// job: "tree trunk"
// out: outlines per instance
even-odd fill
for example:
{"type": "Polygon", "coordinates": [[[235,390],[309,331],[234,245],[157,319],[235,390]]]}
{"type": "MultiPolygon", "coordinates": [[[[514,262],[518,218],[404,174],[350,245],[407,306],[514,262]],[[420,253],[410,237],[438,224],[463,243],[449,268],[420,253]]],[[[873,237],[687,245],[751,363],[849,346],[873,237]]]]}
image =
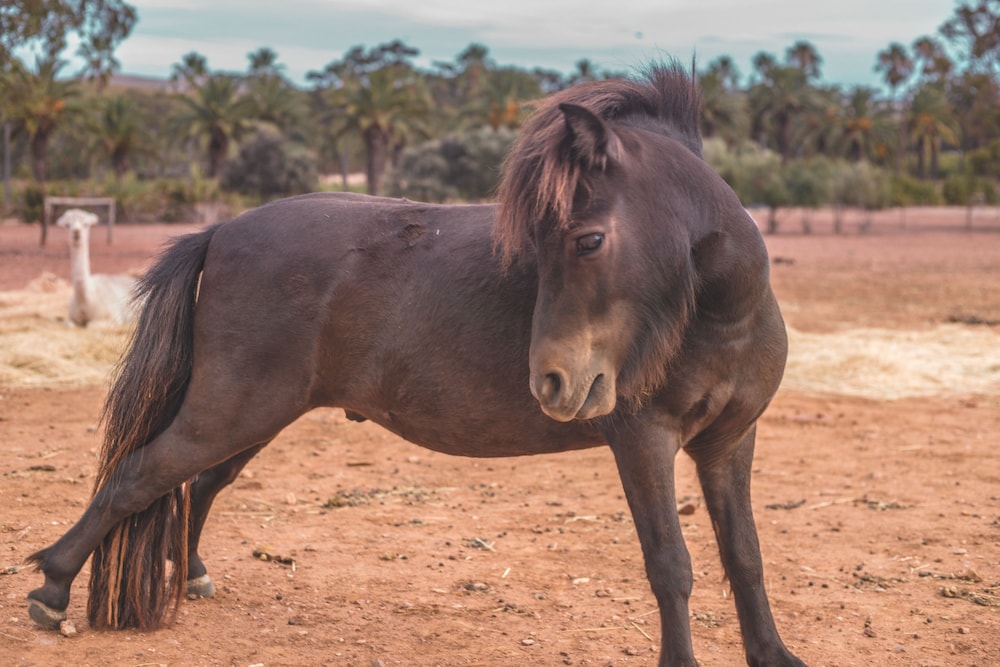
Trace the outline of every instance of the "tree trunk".
{"type": "Polygon", "coordinates": [[[341,148],[339,152],[339,158],[342,183],[342,190],[345,192],[349,191],[349,153],[347,148],[341,148]]]}
{"type": "Polygon", "coordinates": [[[5,121],[3,125],[3,180],[4,206],[8,208],[12,208],[11,177],[10,142],[11,129],[9,121],[5,121]]]}
{"type": "Polygon", "coordinates": [[[940,138],[935,138],[931,143],[930,170],[931,178],[937,179],[939,174],[939,158],[941,141],[940,138]]]}
{"type": "Polygon", "coordinates": [[[369,195],[376,195],[380,194],[383,175],[385,170],[388,148],[388,135],[380,126],[374,125],[366,130],[364,134],[367,156],[366,172],[369,195]]]}
{"type": "Polygon", "coordinates": [[[228,152],[229,137],[220,130],[213,130],[210,136],[208,149],[209,165],[209,177],[214,178],[218,177],[228,152]]]}
{"type": "Polygon", "coordinates": [[[46,179],[47,171],[47,155],[48,133],[42,130],[40,130],[30,137],[31,169],[33,178],[39,183],[43,190],[46,179]]]}
{"type": "Polygon", "coordinates": [[[897,177],[903,174],[906,155],[906,129],[904,120],[900,117],[899,122],[895,159],[895,169],[897,177]]]}

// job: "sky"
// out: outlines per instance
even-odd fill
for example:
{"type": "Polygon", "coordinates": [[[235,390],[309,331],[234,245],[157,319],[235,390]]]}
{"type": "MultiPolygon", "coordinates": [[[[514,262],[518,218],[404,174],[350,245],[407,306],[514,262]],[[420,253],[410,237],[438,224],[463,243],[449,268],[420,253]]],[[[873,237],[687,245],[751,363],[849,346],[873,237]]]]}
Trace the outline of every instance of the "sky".
{"type": "Polygon", "coordinates": [[[184,54],[194,51],[205,56],[211,71],[247,71],[248,54],[265,45],[276,52],[288,78],[304,86],[306,72],[322,69],[357,44],[368,48],[398,38],[421,51],[415,62],[425,68],[439,61],[452,62],[471,42],[485,44],[494,63],[529,68],[540,67],[570,73],[579,59],[588,58],[600,70],[629,72],[653,59],[672,56],[688,63],[694,56],[700,69],[721,55],[730,55],[744,78],[752,72],[751,57],[764,50],[783,61],[787,48],[801,39],[812,43],[823,59],[821,82],[834,84],[882,86],[881,76],[873,71],[877,53],[895,40],[909,47],[917,37],[937,34],[938,27],[953,14],[956,0],[605,0],[205,0],[131,0],[139,16],[131,35],[115,51],[123,73],[167,78],[184,54]]]}

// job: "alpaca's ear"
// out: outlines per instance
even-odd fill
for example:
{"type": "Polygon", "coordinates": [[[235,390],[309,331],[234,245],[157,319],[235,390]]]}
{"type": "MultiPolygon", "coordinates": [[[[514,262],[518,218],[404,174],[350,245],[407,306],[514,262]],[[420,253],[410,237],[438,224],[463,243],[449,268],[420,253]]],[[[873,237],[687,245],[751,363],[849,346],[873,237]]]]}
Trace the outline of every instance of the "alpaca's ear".
{"type": "Polygon", "coordinates": [[[93,213],[87,212],[83,218],[83,222],[88,226],[92,226],[98,223],[99,219],[97,215],[93,213]]]}

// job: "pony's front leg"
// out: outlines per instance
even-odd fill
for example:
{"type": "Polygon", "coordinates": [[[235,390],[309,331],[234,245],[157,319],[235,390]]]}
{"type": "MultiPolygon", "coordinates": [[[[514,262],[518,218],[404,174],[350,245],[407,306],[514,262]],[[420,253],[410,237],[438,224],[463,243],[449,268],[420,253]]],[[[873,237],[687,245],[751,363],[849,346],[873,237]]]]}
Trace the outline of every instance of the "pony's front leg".
{"type": "Polygon", "coordinates": [[[627,427],[617,424],[606,433],[612,446],[621,479],[641,544],[648,578],[659,607],[661,624],[661,653],[659,663],[661,667],[688,667],[697,665],[692,648],[688,605],[693,581],[691,562],[682,534],[676,507],[674,472],[675,457],[680,445],[676,433],[666,429],[640,424],[631,424],[627,427]]]}
{"type": "Polygon", "coordinates": [[[754,667],[805,667],[804,663],[789,652],[778,635],[766,595],[761,554],[750,501],[750,480],[756,427],[752,426],[737,443],[715,443],[711,451],[692,447],[688,450],[694,458],[705,499],[715,530],[722,562],[731,586],[740,623],[748,664],[754,667]]]}

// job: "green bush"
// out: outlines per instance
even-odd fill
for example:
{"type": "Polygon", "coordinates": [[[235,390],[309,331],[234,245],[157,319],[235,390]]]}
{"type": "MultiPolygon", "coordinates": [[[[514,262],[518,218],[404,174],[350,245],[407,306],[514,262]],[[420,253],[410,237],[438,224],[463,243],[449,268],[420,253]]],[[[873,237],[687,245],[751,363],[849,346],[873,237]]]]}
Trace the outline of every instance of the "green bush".
{"type": "Polygon", "coordinates": [[[516,135],[513,130],[481,128],[464,132],[451,134],[440,140],[426,142],[418,146],[406,149],[389,180],[389,192],[396,196],[404,196],[424,201],[444,201],[457,199],[475,201],[491,198],[498,181],[502,162],[516,135]]]}
{"type": "Polygon", "coordinates": [[[263,130],[258,132],[240,147],[238,156],[226,163],[219,183],[223,190],[256,196],[261,202],[276,198],[315,191],[318,179],[316,159],[306,150],[293,148],[279,133],[263,130]]]}
{"type": "Polygon", "coordinates": [[[998,194],[996,186],[992,178],[970,175],[953,175],[945,179],[942,188],[942,195],[947,204],[964,206],[988,204],[992,205],[998,202],[998,194]]]}
{"type": "Polygon", "coordinates": [[[868,210],[876,210],[887,207],[890,200],[890,188],[889,179],[885,171],[875,167],[866,161],[852,163],[839,162],[838,166],[840,191],[836,199],[837,203],[852,207],[868,210]]]}
{"type": "Polygon", "coordinates": [[[24,222],[36,222],[41,221],[44,213],[44,191],[38,186],[33,184],[29,184],[24,187],[20,200],[19,215],[24,222]]]}
{"type": "Polygon", "coordinates": [[[890,190],[889,201],[892,206],[933,206],[943,204],[942,199],[933,182],[920,180],[907,175],[893,176],[890,182],[890,190]]]}

